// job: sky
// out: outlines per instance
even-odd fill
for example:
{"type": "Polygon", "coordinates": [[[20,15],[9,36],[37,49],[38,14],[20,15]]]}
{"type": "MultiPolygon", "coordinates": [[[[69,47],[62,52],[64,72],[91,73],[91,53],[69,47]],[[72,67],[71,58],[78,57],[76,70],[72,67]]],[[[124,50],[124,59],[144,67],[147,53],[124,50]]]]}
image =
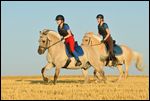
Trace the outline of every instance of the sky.
{"type": "MultiPolygon", "coordinates": [[[[1,76],[10,75],[41,75],[41,68],[47,63],[46,58],[47,51],[44,55],[40,55],[37,53],[39,36],[39,31],[46,28],[58,31],[57,30],[57,26],[55,18],[59,13],[65,16],[66,21],[69,25],[75,37],[79,44],[81,44],[82,39],[85,33],[91,31],[96,34],[98,33],[96,17],[97,14],[104,14],[105,22],[108,24],[112,37],[116,40],[118,44],[125,44],[134,50],[142,54],[143,56],[145,68],[144,72],[140,72],[136,69],[133,63],[129,69],[129,75],[149,75],[149,2],[147,1],[103,1],[43,1],[2,1],[1,4],[1,76]]],[[[62,69],[59,75],[68,75],[72,74],[77,75],[82,75],[81,70],[68,70],[62,69]]],[[[118,75],[119,73],[117,69],[118,68],[114,68],[104,67],[105,74],[114,75],[118,75]]],[[[53,75],[55,70],[54,68],[47,71],[47,74],[53,75]]],[[[89,68],[89,74],[92,75],[93,73],[93,68],[89,68]]]]}

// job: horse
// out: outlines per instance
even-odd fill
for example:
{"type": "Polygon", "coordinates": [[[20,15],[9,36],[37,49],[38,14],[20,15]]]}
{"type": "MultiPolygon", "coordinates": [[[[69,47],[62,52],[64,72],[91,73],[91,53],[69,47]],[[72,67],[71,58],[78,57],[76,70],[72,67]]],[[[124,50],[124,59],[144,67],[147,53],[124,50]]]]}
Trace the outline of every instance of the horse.
{"type": "MultiPolygon", "coordinates": [[[[38,52],[40,55],[44,54],[46,50],[48,50],[47,57],[47,63],[41,70],[42,76],[44,81],[48,82],[49,81],[48,77],[45,76],[45,70],[50,69],[53,67],[55,67],[54,82],[52,83],[56,84],[60,71],[61,67],[62,69],[68,59],[68,56],[66,55],[65,46],[64,42],[61,40],[61,36],[56,32],[52,30],[47,29],[43,29],[45,30],[40,31],[40,35],[39,42],[38,52]]],[[[73,58],[71,58],[71,61],[67,68],[63,68],[66,69],[81,69],[84,76],[85,77],[84,82],[85,83],[87,83],[88,80],[87,71],[88,73],[87,69],[91,66],[103,77],[103,81],[107,81],[106,80],[104,73],[104,72],[101,66],[102,64],[103,63],[99,61],[97,57],[92,57],[95,55],[97,55],[94,49],[93,49],[89,46],[81,46],[83,50],[84,53],[83,56],[81,56],[79,57],[82,63],[82,65],[80,66],[75,66],[76,60],[73,58]]]]}
{"type": "MultiPolygon", "coordinates": [[[[125,79],[127,78],[128,74],[129,68],[133,60],[134,61],[135,59],[136,67],[139,71],[143,71],[143,62],[142,55],[139,53],[133,50],[127,46],[122,44],[123,45],[119,45],[122,50],[122,54],[116,56],[117,59],[119,63],[116,67],[117,67],[120,73],[120,75],[118,79],[116,80],[118,81],[122,79],[122,78],[124,74],[124,80],[125,79]],[[123,68],[123,63],[125,66],[125,76],[124,73],[123,68]]],[[[99,55],[96,55],[100,58],[98,59],[103,62],[102,66],[103,68],[106,64],[106,58],[107,58],[109,54],[107,50],[106,46],[103,42],[102,44],[101,41],[102,39],[97,35],[96,35],[92,32],[86,32],[82,40],[82,44],[80,45],[85,46],[91,46],[91,48],[96,49],[94,50],[98,53],[97,54],[99,53],[99,55]]],[[[94,76],[98,78],[96,73],[98,72],[95,69],[94,71],[94,76]]],[[[108,66],[111,67],[112,67],[112,62],[113,61],[109,62],[108,66]]]]}

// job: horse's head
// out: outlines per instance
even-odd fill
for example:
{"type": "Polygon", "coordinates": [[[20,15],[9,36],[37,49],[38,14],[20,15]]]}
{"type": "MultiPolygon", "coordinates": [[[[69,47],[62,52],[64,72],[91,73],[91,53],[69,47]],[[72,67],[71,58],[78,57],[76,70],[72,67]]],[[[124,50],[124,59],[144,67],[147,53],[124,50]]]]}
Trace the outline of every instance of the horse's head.
{"type": "Polygon", "coordinates": [[[43,55],[48,46],[48,34],[49,30],[47,29],[45,29],[41,31],[40,32],[39,45],[38,52],[41,56],[42,53],[43,55]]]}
{"type": "Polygon", "coordinates": [[[101,38],[96,35],[95,36],[93,32],[88,32],[87,34],[86,32],[82,40],[82,45],[88,45],[92,46],[93,45],[100,44],[101,38]]]}
{"type": "Polygon", "coordinates": [[[38,52],[41,56],[42,53],[43,55],[46,50],[47,49],[54,43],[58,40],[60,39],[60,38],[59,34],[52,30],[46,29],[45,29],[41,31],[40,32],[39,45],[38,52]]]}

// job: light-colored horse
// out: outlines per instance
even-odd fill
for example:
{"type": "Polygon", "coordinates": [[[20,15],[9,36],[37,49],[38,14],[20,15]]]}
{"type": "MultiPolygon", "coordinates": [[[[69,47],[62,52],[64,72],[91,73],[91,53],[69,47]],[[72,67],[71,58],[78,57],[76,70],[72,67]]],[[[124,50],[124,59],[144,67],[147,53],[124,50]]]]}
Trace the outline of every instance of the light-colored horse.
{"type": "MultiPolygon", "coordinates": [[[[129,67],[131,64],[132,60],[135,60],[136,64],[136,68],[140,71],[144,70],[143,69],[142,64],[143,60],[142,62],[142,57],[139,53],[134,51],[127,46],[125,45],[120,45],[121,48],[123,52],[121,55],[117,55],[116,58],[118,59],[119,63],[117,66],[118,69],[120,73],[120,75],[118,79],[119,80],[121,79],[124,73],[123,70],[122,65],[125,64],[125,79],[127,78],[128,74],[129,67]]],[[[93,33],[94,32],[90,32],[86,33],[82,40],[82,46],[86,46],[88,45],[92,47],[97,53],[98,54],[100,54],[96,57],[100,57],[99,60],[103,62],[103,66],[105,66],[106,62],[105,59],[107,58],[108,54],[106,50],[106,47],[104,43],[99,43],[101,42],[101,38],[93,33]]],[[[108,66],[112,66],[112,62],[109,62],[108,66]]],[[[96,70],[94,70],[94,74],[96,77],[96,70]]]]}
{"type": "MultiPolygon", "coordinates": [[[[68,56],[66,55],[64,42],[60,41],[61,38],[59,34],[56,32],[52,30],[45,29],[42,31],[40,31],[40,35],[39,44],[38,53],[40,54],[44,54],[45,51],[48,50],[47,57],[47,62],[48,62],[46,66],[42,68],[41,72],[44,81],[48,81],[48,79],[45,74],[45,70],[50,68],[55,67],[54,83],[55,85],[60,72],[60,70],[65,64],[68,58],[68,56]]],[[[79,57],[82,63],[82,65],[80,66],[75,66],[76,60],[73,58],[71,58],[71,62],[70,63],[66,69],[82,69],[83,74],[85,77],[85,81],[86,83],[88,79],[87,74],[87,69],[92,65],[96,71],[100,73],[103,78],[104,82],[105,80],[105,76],[101,66],[103,65],[101,63],[98,59],[98,57],[92,57],[96,55],[96,51],[89,46],[82,46],[83,52],[84,50],[84,55],[79,57]]]]}

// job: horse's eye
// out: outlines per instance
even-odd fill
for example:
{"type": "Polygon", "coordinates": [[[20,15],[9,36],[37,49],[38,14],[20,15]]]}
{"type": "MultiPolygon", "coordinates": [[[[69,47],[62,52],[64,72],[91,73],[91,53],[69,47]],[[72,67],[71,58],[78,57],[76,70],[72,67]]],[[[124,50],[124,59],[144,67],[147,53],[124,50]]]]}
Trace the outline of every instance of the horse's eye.
{"type": "Polygon", "coordinates": [[[89,41],[87,39],[84,41],[89,41]]]}
{"type": "Polygon", "coordinates": [[[42,42],[45,43],[44,39],[42,42]]]}

